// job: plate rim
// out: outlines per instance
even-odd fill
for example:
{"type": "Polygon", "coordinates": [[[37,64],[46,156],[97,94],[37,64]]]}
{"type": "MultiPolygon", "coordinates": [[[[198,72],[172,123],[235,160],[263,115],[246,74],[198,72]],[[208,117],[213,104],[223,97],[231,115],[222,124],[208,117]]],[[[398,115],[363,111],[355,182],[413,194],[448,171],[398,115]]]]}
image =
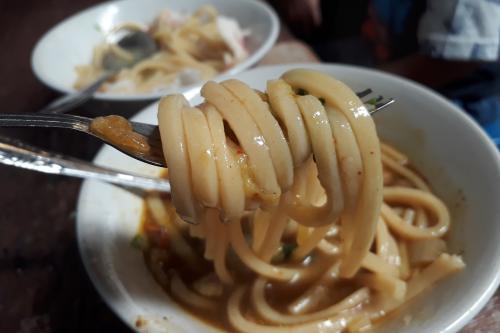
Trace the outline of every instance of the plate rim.
{"type": "MultiPolygon", "coordinates": [[[[93,5],[83,9],[67,17],[51,26],[37,41],[31,52],[30,59],[30,67],[36,78],[40,83],[61,94],[70,94],[77,91],[57,83],[53,78],[44,74],[37,63],[40,56],[39,54],[44,45],[59,28],[78,17],[94,10],[99,10],[108,6],[126,2],[139,2],[142,0],[113,0],[102,3],[93,5]]],[[[263,1],[255,0],[237,0],[241,2],[250,3],[254,6],[259,7],[265,12],[271,24],[271,29],[263,44],[254,52],[241,62],[232,67],[225,72],[219,74],[212,79],[217,79],[222,76],[237,74],[249,69],[256,65],[271,49],[278,39],[280,28],[278,16],[272,7],[263,1]]],[[[152,101],[160,98],[165,93],[139,94],[132,95],[111,93],[95,93],[92,98],[94,100],[117,102],[142,101],[152,101]]],[[[186,91],[200,86],[202,83],[199,82],[188,86],[179,87],[176,91],[181,92],[186,91]]]]}

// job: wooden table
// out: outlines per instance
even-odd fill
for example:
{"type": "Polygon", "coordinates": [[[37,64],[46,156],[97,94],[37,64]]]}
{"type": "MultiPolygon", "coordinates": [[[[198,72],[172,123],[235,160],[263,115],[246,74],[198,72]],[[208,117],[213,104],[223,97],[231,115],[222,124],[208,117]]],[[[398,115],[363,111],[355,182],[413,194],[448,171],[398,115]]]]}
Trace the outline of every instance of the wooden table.
{"type": "MultiPolygon", "coordinates": [[[[0,332],[129,332],[127,328],[106,305],[97,293],[87,277],[78,254],[75,236],[75,210],[80,181],[74,179],[43,175],[0,165],[0,332]]],[[[0,5],[0,92],[1,112],[34,112],[52,100],[57,95],[36,80],[30,69],[30,53],[39,37],[53,25],[68,16],[99,1],[95,0],[41,0],[1,0],[0,5]]],[[[0,134],[20,138],[31,144],[90,161],[99,147],[99,143],[89,137],[72,132],[19,129],[12,130],[0,129],[0,134]]],[[[262,62],[266,64],[303,61],[317,61],[314,54],[302,44],[290,40],[290,36],[283,35],[280,40],[288,40],[277,45],[262,62]]],[[[481,313],[463,332],[500,332],[500,299],[498,292],[481,313]]]]}

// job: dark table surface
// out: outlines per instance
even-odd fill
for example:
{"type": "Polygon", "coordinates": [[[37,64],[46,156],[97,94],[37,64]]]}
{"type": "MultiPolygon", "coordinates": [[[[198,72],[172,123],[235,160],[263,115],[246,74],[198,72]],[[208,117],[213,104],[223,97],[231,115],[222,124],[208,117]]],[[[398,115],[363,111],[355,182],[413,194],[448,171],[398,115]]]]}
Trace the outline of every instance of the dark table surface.
{"type": "MultiPolygon", "coordinates": [[[[75,210],[78,193],[81,182],[75,179],[44,175],[0,165],[0,332],[129,332],[127,328],[107,306],[94,289],[82,265],[77,248],[75,234],[75,210]]],[[[94,0],[0,0],[0,113],[35,112],[54,98],[56,94],[37,81],[30,68],[30,54],[37,40],[52,26],[66,17],[100,1],[94,0]]],[[[35,145],[90,161],[99,147],[97,140],[72,132],[20,129],[0,129],[0,134],[18,138],[35,145]]],[[[500,300],[497,293],[481,313],[463,332],[500,332],[500,300]]]]}
{"type": "MultiPolygon", "coordinates": [[[[77,248],[75,234],[75,207],[81,181],[74,179],[40,174],[0,165],[0,332],[129,332],[127,328],[107,306],[94,289],[82,265],[77,248]]],[[[94,0],[54,0],[36,1],[0,0],[0,112],[34,112],[52,100],[56,94],[38,82],[31,71],[30,62],[31,51],[39,38],[52,26],[66,17],[98,2],[94,0]]],[[[73,132],[20,129],[1,129],[0,134],[16,137],[34,145],[80,158],[90,160],[100,146],[96,140],[73,132]]]]}

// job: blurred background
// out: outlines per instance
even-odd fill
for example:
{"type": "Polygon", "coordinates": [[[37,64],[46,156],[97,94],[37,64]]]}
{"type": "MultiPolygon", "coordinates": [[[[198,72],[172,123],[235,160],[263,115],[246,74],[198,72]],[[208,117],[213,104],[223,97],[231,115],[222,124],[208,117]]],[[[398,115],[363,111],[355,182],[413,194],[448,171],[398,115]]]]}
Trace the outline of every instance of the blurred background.
{"type": "Polygon", "coordinates": [[[489,133],[498,145],[500,144],[500,88],[499,73],[500,5],[498,1],[422,0],[355,0],[351,1],[333,0],[326,1],[316,0],[270,0],[285,24],[295,37],[310,45],[321,61],[352,64],[377,68],[412,79],[436,90],[469,112],[489,133]]]}
{"type": "MultiPolygon", "coordinates": [[[[462,107],[482,125],[498,145],[500,134],[500,88],[499,81],[500,1],[489,0],[268,0],[280,16],[283,28],[278,43],[262,63],[322,61],[352,64],[376,68],[410,78],[434,89],[462,107]]],[[[76,203],[80,180],[38,174],[0,165],[0,332],[125,332],[129,331],[103,302],[91,284],[81,264],[76,245],[74,224],[76,203]]],[[[58,95],[37,81],[30,68],[30,54],[38,39],[54,25],[69,16],[101,1],[93,0],[23,0],[0,0],[0,91],[1,113],[36,112],[58,95]]],[[[96,140],[73,132],[1,128],[0,134],[19,138],[36,146],[87,160],[92,159],[100,145],[96,140]]],[[[477,320],[469,325],[464,332],[476,332],[480,322],[484,332],[494,332],[488,329],[499,302],[496,296],[477,320]]]]}

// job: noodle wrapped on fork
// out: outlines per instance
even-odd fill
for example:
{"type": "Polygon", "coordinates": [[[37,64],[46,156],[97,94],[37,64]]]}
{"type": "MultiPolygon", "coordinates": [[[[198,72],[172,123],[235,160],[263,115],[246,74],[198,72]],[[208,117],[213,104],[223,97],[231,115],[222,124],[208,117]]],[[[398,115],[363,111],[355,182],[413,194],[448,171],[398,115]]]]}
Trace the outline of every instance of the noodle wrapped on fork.
{"type": "Polygon", "coordinates": [[[172,200],[163,203],[184,219],[197,225],[177,226],[185,231],[175,232],[187,240],[193,250],[213,264],[206,274],[215,274],[226,287],[223,295],[209,297],[198,294],[191,301],[183,300],[179,293],[195,293],[186,275],[175,273],[170,287],[174,297],[189,308],[207,309],[212,302],[227,305],[227,313],[215,308],[211,310],[226,317],[232,330],[244,332],[339,332],[348,328],[352,331],[370,328],[373,321],[412,298],[438,280],[462,268],[464,264],[459,257],[446,254],[441,238],[449,228],[450,218],[446,206],[435,196],[422,178],[407,166],[408,159],[394,148],[380,144],[372,118],[356,95],[344,84],[327,75],[308,70],[293,70],[284,74],[281,79],[268,81],[266,93],[257,92],[238,80],[205,83],[200,93],[206,100],[194,108],[181,95],[167,96],[160,101],[158,116],[161,138],[172,188],[172,200]],[[434,239],[433,252],[420,251],[434,239]],[[196,243],[193,236],[202,240],[196,243]]]}

